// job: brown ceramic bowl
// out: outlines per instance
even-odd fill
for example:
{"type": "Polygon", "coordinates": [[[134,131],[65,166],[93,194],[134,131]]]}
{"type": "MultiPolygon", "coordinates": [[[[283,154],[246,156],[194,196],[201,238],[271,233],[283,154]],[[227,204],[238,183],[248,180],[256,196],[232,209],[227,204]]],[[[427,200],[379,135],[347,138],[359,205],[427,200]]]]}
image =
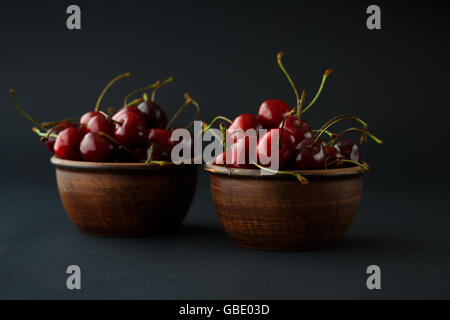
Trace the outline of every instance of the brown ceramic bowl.
{"type": "Polygon", "coordinates": [[[181,165],[177,166],[173,164],[163,166],[140,163],[99,163],[63,160],[53,156],[50,161],[56,166],[56,176],[59,193],[64,207],[70,219],[81,232],[95,235],[117,237],[140,237],[169,232],[175,229],[181,224],[187,213],[192,202],[195,191],[197,179],[197,167],[193,165],[181,165]]]}
{"type": "Polygon", "coordinates": [[[280,250],[302,250],[326,247],[334,244],[343,238],[352,222],[360,200],[362,188],[362,178],[363,170],[358,167],[324,170],[306,170],[297,172],[308,178],[309,184],[303,185],[291,176],[278,174],[270,176],[262,176],[260,170],[246,169],[230,169],[223,167],[211,165],[205,165],[205,170],[209,172],[212,196],[218,216],[227,234],[239,246],[257,249],[280,250]]]}

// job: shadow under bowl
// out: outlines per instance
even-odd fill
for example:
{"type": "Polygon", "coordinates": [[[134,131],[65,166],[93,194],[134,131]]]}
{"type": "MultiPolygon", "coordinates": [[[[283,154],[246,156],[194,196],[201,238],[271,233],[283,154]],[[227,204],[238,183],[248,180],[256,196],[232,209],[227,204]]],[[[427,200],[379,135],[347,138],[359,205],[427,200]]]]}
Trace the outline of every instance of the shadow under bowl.
{"type": "Polygon", "coordinates": [[[182,223],[191,205],[195,192],[197,180],[197,165],[179,165],[169,164],[165,166],[140,163],[101,163],[65,160],[52,156],[51,161],[56,168],[56,177],[59,193],[64,207],[71,221],[83,233],[102,236],[117,237],[142,237],[172,232],[182,223]]]}
{"type": "Polygon", "coordinates": [[[303,185],[293,177],[281,174],[269,175],[262,175],[259,169],[235,169],[206,164],[205,169],[210,175],[211,192],[217,214],[226,232],[233,242],[240,246],[256,249],[277,250],[307,250],[331,246],[343,238],[352,222],[360,200],[363,180],[362,175],[364,171],[359,167],[323,170],[307,170],[293,171],[303,175],[309,180],[309,184],[303,185]]]}

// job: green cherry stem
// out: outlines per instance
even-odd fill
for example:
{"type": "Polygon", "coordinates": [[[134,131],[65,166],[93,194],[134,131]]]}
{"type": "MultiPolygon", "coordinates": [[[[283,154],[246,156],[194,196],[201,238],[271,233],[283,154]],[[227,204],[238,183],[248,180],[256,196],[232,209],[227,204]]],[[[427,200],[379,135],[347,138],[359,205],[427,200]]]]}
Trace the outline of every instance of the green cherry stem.
{"type": "Polygon", "coordinates": [[[227,151],[226,134],[226,128],[224,124],[225,123],[220,123],[219,126],[222,136],[222,143],[223,147],[224,157],[223,162],[224,160],[224,165],[227,169],[228,168],[226,159],[227,157],[227,151]]]}
{"type": "Polygon", "coordinates": [[[300,101],[300,99],[298,91],[294,84],[293,80],[292,79],[285,68],[282,63],[282,58],[284,54],[281,50],[277,55],[277,61],[280,68],[288,80],[295,94],[296,98],[296,103],[297,109],[299,109],[300,101]]]}
{"type": "Polygon", "coordinates": [[[46,128],[40,123],[33,118],[27,113],[24,110],[18,103],[15,93],[14,89],[10,89],[9,92],[11,96],[16,107],[22,115],[38,127],[44,130],[46,130],[46,128]]]}
{"type": "Polygon", "coordinates": [[[364,135],[368,136],[374,140],[377,144],[384,144],[384,141],[378,138],[368,131],[360,128],[349,128],[342,131],[338,134],[333,137],[328,143],[329,146],[334,145],[335,142],[338,138],[347,133],[353,132],[357,132],[361,134],[361,136],[364,135]]]}
{"type": "Polygon", "coordinates": [[[150,163],[154,150],[154,145],[152,144],[151,143],[150,148],[149,154],[146,161],[144,162],[146,163],[150,163]]]}
{"type": "Polygon", "coordinates": [[[40,131],[39,128],[35,127],[33,127],[32,130],[34,132],[39,136],[43,138],[48,139],[48,137],[56,138],[59,136],[55,134],[51,134],[45,133],[40,131]]]}
{"type": "Polygon", "coordinates": [[[301,120],[302,107],[303,107],[306,97],[306,92],[307,91],[303,90],[302,93],[300,100],[296,109],[296,116],[298,120],[301,120]]]}
{"type": "Polygon", "coordinates": [[[211,124],[204,124],[202,131],[205,132],[209,130],[213,126],[216,121],[221,120],[228,122],[230,125],[232,122],[233,121],[228,118],[223,116],[217,116],[209,123],[211,124]]]}
{"type": "Polygon", "coordinates": [[[368,172],[369,170],[368,166],[362,163],[356,161],[345,159],[343,159],[339,158],[339,159],[329,162],[326,161],[325,164],[325,168],[327,169],[329,165],[333,164],[334,163],[340,162],[349,163],[356,165],[360,167],[365,171],[368,172]]]}
{"type": "Polygon", "coordinates": [[[291,171],[280,171],[274,170],[264,167],[260,165],[255,162],[253,162],[254,165],[262,170],[273,173],[278,174],[289,175],[293,176],[304,185],[309,183],[309,182],[306,178],[299,174],[291,171]]]}
{"type": "Polygon", "coordinates": [[[103,90],[100,95],[95,106],[95,107],[94,111],[98,111],[100,107],[100,104],[104,96],[109,89],[114,83],[123,78],[127,77],[131,77],[131,74],[129,73],[125,73],[116,77],[109,82],[103,90]]]}
{"type": "Polygon", "coordinates": [[[313,99],[307,107],[302,110],[302,113],[306,112],[316,101],[321,93],[327,78],[333,71],[332,69],[327,69],[324,74],[322,80],[321,84],[318,91],[313,99]]]}
{"type": "Polygon", "coordinates": [[[309,146],[310,147],[314,146],[322,135],[326,131],[332,126],[337,123],[343,120],[350,119],[356,120],[357,121],[363,125],[364,129],[367,129],[368,125],[363,121],[357,117],[353,115],[340,115],[342,116],[337,116],[331,119],[324,124],[318,132],[315,139],[309,146]]]}
{"type": "Polygon", "coordinates": [[[296,112],[297,108],[292,109],[289,113],[288,111],[287,115],[286,113],[283,119],[281,128],[280,133],[280,135],[278,141],[278,145],[282,144],[281,143],[281,138],[284,130],[285,124],[286,121],[288,117],[296,112]]]}
{"type": "Polygon", "coordinates": [[[154,102],[155,102],[156,93],[158,89],[159,89],[163,86],[173,81],[173,77],[169,77],[169,78],[163,81],[158,81],[155,87],[154,87],[153,91],[151,95],[151,101],[154,102]]]}
{"type": "Polygon", "coordinates": [[[197,120],[200,113],[200,107],[198,103],[194,100],[192,99],[188,93],[185,93],[184,96],[185,100],[184,104],[180,107],[171,119],[167,125],[165,129],[167,130],[168,129],[172,126],[175,121],[183,111],[185,108],[191,104],[196,108],[196,113],[193,119],[185,128],[185,129],[189,129],[191,127],[195,120],[197,120]]]}
{"type": "MultiPolygon", "coordinates": [[[[325,130],[324,133],[328,135],[330,138],[334,138],[335,135],[337,135],[327,130],[325,130]]],[[[322,130],[316,129],[312,130],[313,133],[317,133],[321,131],[322,130]]]]}
{"type": "MultiPolygon", "coordinates": [[[[161,86],[171,82],[173,81],[173,77],[170,77],[163,81],[159,80],[154,83],[151,84],[146,86],[132,91],[133,92],[128,93],[124,99],[124,101],[123,106],[126,107],[131,106],[128,104],[128,100],[133,96],[140,93],[148,91],[148,90],[156,88],[157,86],[161,87],[161,86]]],[[[134,102],[138,99],[136,99],[132,101],[134,102]]]]}

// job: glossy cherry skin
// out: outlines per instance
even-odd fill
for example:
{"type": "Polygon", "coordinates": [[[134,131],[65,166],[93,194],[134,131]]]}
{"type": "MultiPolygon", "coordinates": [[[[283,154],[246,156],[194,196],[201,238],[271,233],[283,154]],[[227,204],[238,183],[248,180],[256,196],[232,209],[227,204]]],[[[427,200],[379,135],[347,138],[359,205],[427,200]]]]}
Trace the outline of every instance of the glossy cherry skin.
{"type": "MultiPolygon", "coordinates": [[[[288,118],[287,116],[284,126],[284,130],[286,130],[293,134],[295,138],[297,143],[298,143],[305,139],[312,138],[313,136],[312,132],[311,132],[309,124],[305,121],[304,120],[300,120],[294,116],[289,116],[288,118]]],[[[283,124],[283,120],[278,127],[281,128],[283,124]]]]}
{"type": "Polygon", "coordinates": [[[122,112],[120,111],[112,117],[115,122],[119,122],[115,124],[114,137],[118,142],[127,147],[131,148],[141,146],[145,144],[147,140],[148,132],[148,128],[145,120],[143,116],[140,112],[133,111],[133,109],[127,110],[133,107],[131,107],[122,112]]]}
{"type": "Polygon", "coordinates": [[[340,161],[339,162],[339,158],[344,157],[339,153],[338,153],[334,146],[323,145],[322,144],[325,155],[325,165],[326,163],[328,169],[335,169],[344,167],[344,162],[340,161]]]}
{"type": "Polygon", "coordinates": [[[114,150],[114,146],[112,142],[106,138],[92,132],[88,132],[82,139],[80,144],[80,148],[81,156],[84,161],[95,162],[100,162],[105,160],[109,158],[112,154],[114,150]]]}
{"type": "Polygon", "coordinates": [[[310,146],[313,142],[315,138],[308,138],[300,142],[295,148],[293,155],[293,161],[295,169],[323,169],[325,164],[325,153],[323,147],[320,143],[315,143],[311,148],[310,146]]]}
{"type": "Polygon", "coordinates": [[[278,127],[283,120],[286,113],[288,113],[291,109],[287,103],[281,100],[270,99],[265,101],[260,105],[258,113],[258,117],[265,129],[270,129],[278,127]]]}
{"type": "Polygon", "coordinates": [[[126,113],[130,112],[134,112],[140,114],[142,116],[143,116],[141,112],[137,107],[138,106],[128,106],[130,107],[123,108],[118,111],[114,114],[113,119],[115,119],[115,117],[119,117],[123,116],[126,113]]]}
{"type": "Polygon", "coordinates": [[[83,129],[74,127],[68,127],[59,133],[55,143],[54,148],[55,155],[62,159],[71,160],[78,160],[81,158],[80,147],[81,140],[83,139],[85,133],[83,129]]]}
{"type": "Polygon", "coordinates": [[[115,127],[114,122],[109,119],[107,119],[103,114],[100,114],[93,116],[89,121],[86,127],[87,132],[97,133],[102,132],[112,136],[114,132],[115,127]]]}
{"type": "Polygon", "coordinates": [[[253,159],[256,160],[256,156],[254,153],[255,148],[251,149],[250,146],[249,139],[248,138],[244,139],[241,139],[234,143],[231,147],[227,149],[227,156],[225,160],[225,153],[223,152],[216,157],[214,163],[215,165],[224,166],[226,160],[226,166],[233,168],[238,168],[245,169],[252,168],[254,164],[250,163],[250,154],[250,150],[253,150],[253,159]]]}
{"type": "Polygon", "coordinates": [[[231,125],[228,127],[227,132],[228,139],[234,143],[235,142],[245,136],[245,132],[250,129],[255,129],[257,136],[260,130],[264,128],[261,123],[255,115],[251,114],[242,114],[235,118],[231,125]]]}
{"type": "Polygon", "coordinates": [[[163,129],[154,128],[149,130],[148,134],[147,143],[148,145],[155,144],[160,146],[167,150],[168,152],[172,152],[171,151],[174,146],[175,145],[173,141],[171,141],[171,133],[169,130],[163,129]]]}
{"type": "Polygon", "coordinates": [[[335,143],[334,148],[346,159],[358,162],[362,161],[361,160],[361,152],[359,147],[357,143],[352,140],[348,139],[344,139],[339,141],[335,143]]]}
{"type": "Polygon", "coordinates": [[[272,165],[271,160],[267,163],[263,163],[263,161],[268,161],[267,158],[272,156],[272,140],[276,138],[276,139],[280,139],[279,137],[282,133],[280,144],[279,146],[277,141],[275,142],[278,147],[273,151],[278,152],[279,164],[279,168],[284,167],[288,162],[296,145],[296,141],[294,135],[288,131],[285,130],[281,133],[281,128],[275,128],[270,130],[264,135],[259,139],[256,149],[256,153],[258,160],[258,164],[268,167],[272,165]]]}
{"type": "MultiPolygon", "coordinates": [[[[52,128],[50,129],[50,133],[58,135],[61,131],[69,127],[74,127],[75,129],[75,125],[68,121],[64,121],[57,124],[52,128]]],[[[50,136],[45,143],[45,144],[47,148],[50,152],[54,153],[54,147],[56,140],[56,138],[50,136]]]]}
{"type": "Polygon", "coordinates": [[[87,127],[88,123],[93,117],[99,115],[103,115],[100,112],[96,111],[89,111],[82,115],[82,117],[80,119],[80,126],[85,127],[87,127]]]}
{"type": "Polygon", "coordinates": [[[167,124],[167,117],[164,111],[155,103],[149,100],[150,101],[144,101],[140,103],[137,107],[141,112],[144,116],[146,120],[148,128],[165,128],[167,124]]]}

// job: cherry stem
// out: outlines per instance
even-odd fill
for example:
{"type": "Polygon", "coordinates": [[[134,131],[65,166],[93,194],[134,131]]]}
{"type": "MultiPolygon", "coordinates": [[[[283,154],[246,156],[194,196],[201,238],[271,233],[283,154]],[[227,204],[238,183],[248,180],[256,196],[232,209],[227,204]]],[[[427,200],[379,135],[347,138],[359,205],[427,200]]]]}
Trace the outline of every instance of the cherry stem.
{"type": "MultiPolygon", "coordinates": [[[[330,138],[333,138],[337,135],[329,131],[325,130],[324,133],[328,135],[330,138]]],[[[314,133],[316,133],[321,131],[322,130],[315,129],[311,131],[314,133]]]]}
{"type": "Polygon", "coordinates": [[[316,101],[321,93],[324,86],[325,82],[327,78],[333,71],[332,69],[327,69],[324,74],[322,80],[321,84],[317,93],[316,94],[314,98],[307,107],[302,110],[302,113],[306,112],[316,101]]]}
{"type": "Polygon", "coordinates": [[[330,146],[334,145],[335,142],[338,138],[347,133],[353,132],[357,132],[361,134],[361,136],[366,135],[364,136],[368,136],[371,138],[378,144],[384,144],[384,142],[380,139],[378,138],[368,131],[363,129],[357,128],[350,128],[346,129],[341,132],[333,137],[333,139],[328,142],[329,147],[330,146]]]}
{"type": "Polygon", "coordinates": [[[367,123],[366,123],[357,117],[353,115],[340,115],[342,116],[337,116],[333,118],[328,121],[319,129],[319,133],[316,137],[314,141],[309,145],[310,148],[315,145],[323,133],[332,126],[337,123],[343,120],[350,119],[356,120],[357,121],[363,125],[364,129],[367,129],[368,127],[367,123]]]}
{"type": "Polygon", "coordinates": [[[169,78],[163,81],[158,81],[154,88],[154,89],[151,95],[151,101],[154,102],[155,102],[155,99],[157,90],[166,84],[171,82],[172,80],[173,82],[173,77],[169,77],[169,78]]]}
{"type": "Polygon", "coordinates": [[[200,112],[200,107],[198,103],[194,100],[192,99],[188,93],[184,93],[185,102],[177,111],[166,126],[166,130],[170,128],[173,124],[175,120],[176,120],[186,107],[190,105],[191,103],[196,109],[196,113],[194,117],[184,129],[188,129],[193,125],[194,121],[198,119],[200,112]]]}
{"type": "Polygon", "coordinates": [[[281,142],[281,138],[284,130],[285,124],[286,121],[288,117],[295,113],[296,109],[295,107],[294,109],[293,109],[289,112],[286,114],[285,115],[283,119],[281,128],[280,133],[278,144],[280,147],[281,142]]]}
{"type": "MultiPolygon", "coordinates": [[[[142,88],[137,89],[132,91],[133,92],[128,93],[124,100],[123,106],[126,107],[128,107],[129,106],[128,101],[132,96],[140,93],[148,91],[148,90],[156,88],[157,86],[161,87],[161,86],[171,82],[173,81],[173,77],[170,77],[163,81],[159,80],[154,83],[153,83],[142,88]]],[[[137,100],[136,98],[133,102],[137,100]]]]}
{"type": "Polygon", "coordinates": [[[146,163],[150,163],[154,150],[154,146],[152,143],[150,146],[150,151],[146,161],[144,162],[146,163]]]}
{"type": "Polygon", "coordinates": [[[225,123],[220,123],[219,126],[220,130],[222,134],[222,143],[223,147],[224,157],[223,162],[224,160],[224,166],[228,168],[226,160],[227,152],[226,134],[226,128],[224,124],[225,123]]]}
{"type": "Polygon", "coordinates": [[[14,89],[10,89],[10,91],[9,92],[17,109],[21,112],[21,114],[34,124],[40,128],[44,130],[46,130],[46,128],[40,123],[34,119],[27,113],[24,110],[18,103],[15,93],[14,89]]]}
{"type": "Polygon", "coordinates": [[[348,114],[344,114],[346,115],[342,115],[336,116],[334,117],[329,120],[323,125],[322,126],[319,131],[321,130],[330,123],[334,122],[337,120],[339,121],[343,119],[352,119],[356,121],[361,124],[364,130],[367,130],[369,127],[367,123],[356,116],[348,114]]]}
{"type": "Polygon", "coordinates": [[[102,111],[99,111],[105,118],[108,121],[110,121],[121,126],[124,124],[120,122],[112,119],[112,117],[108,114],[102,111]]]}
{"type": "Polygon", "coordinates": [[[130,106],[136,105],[142,102],[144,100],[140,98],[137,98],[128,103],[123,107],[125,108],[132,107],[130,106]]]}
{"type": "Polygon", "coordinates": [[[298,91],[296,88],[292,79],[284,67],[282,63],[283,52],[281,50],[277,55],[277,61],[280,68],[288,80],[295,94],[296,98],[296,105],[298,110],[300,106],[300,100],[299,96],[298,91]]]}
{"type": "Polygon", "coordinates": [[[217,116],[209,123],[211,124],[204,124],[202,131],[205,132],[209,130],[213,125],[216,121],[221,120],[228,122],[230,125],[232,122],[229,118],[222,116],[217,116]]]}
{"type": "Polygon", "coordinates": [[[116,82],[121,79],[126,77],[130,77],[132,75],[129,73],[125,73],[116,77],[109,82],[103,90],[100,95],[95,106],[95,107],[94,111],[98,111],[100,107],[100,104],[104,96],[111,86],[116,82]]]}
{"type": "Polygon", "coordinates": [[[306,97],[306,91],[304,90],[303,89],[302,93],[299,104],[298,104],[296,112],[296,116],[298,120],[301,120],[302,107],[305,101],[306,97]]]}
{"type": "Polygon", "coordinates": [[[328,166],[334,163],[342,162],[346,163],[350,163],[356,165],[360,167],[365,171],[368,172],[369,170],[368,166],[365,165],[365,164],[355,161],[346,159],[338,158],[339,159],[329,162],[327,161],[328,159],[325,161],[325,168],[328,169],[328,166]]]}
{"type": "Polygon", "coordinates": [[[262,170],[273,173],[278,174],[290,175],[293,176],[304,185],[309,183],[309,181],[304,177],[298,173],[297,173],[290,171],[280,171],[274,170],[264,167],[260,165],[255,162],[253,162],[254,165],[262,170]]]}
{"type": "Polygon", "coordinates": [[[56,126],[61,123],[64,122],[73,122],[78,123],[80,118],[78,117],[70,117],[72,118],[68,118],[62,119],[58,121],[53,121],[45,122],[41,124],[44,128],[50,128],[56,126]]]}
{"type": "Polygon", "coordinates": [[[41,132],[38,127],[33,127],[32,130],[34,132],[39,136],[46,139],[47,141],[48,137],[56,138],[59,136],[55,134],[50,134],[41,132]]]}
{"type": "Polygon", "coordinates": [[[134,152],[122,144],[111,136],[104,132],[100,131],[98,133],[99,136],[102,136],[106,138],[112,142],[123,148],[126,151],[131,154],[139,160],[142,161],[134,152]]]}

